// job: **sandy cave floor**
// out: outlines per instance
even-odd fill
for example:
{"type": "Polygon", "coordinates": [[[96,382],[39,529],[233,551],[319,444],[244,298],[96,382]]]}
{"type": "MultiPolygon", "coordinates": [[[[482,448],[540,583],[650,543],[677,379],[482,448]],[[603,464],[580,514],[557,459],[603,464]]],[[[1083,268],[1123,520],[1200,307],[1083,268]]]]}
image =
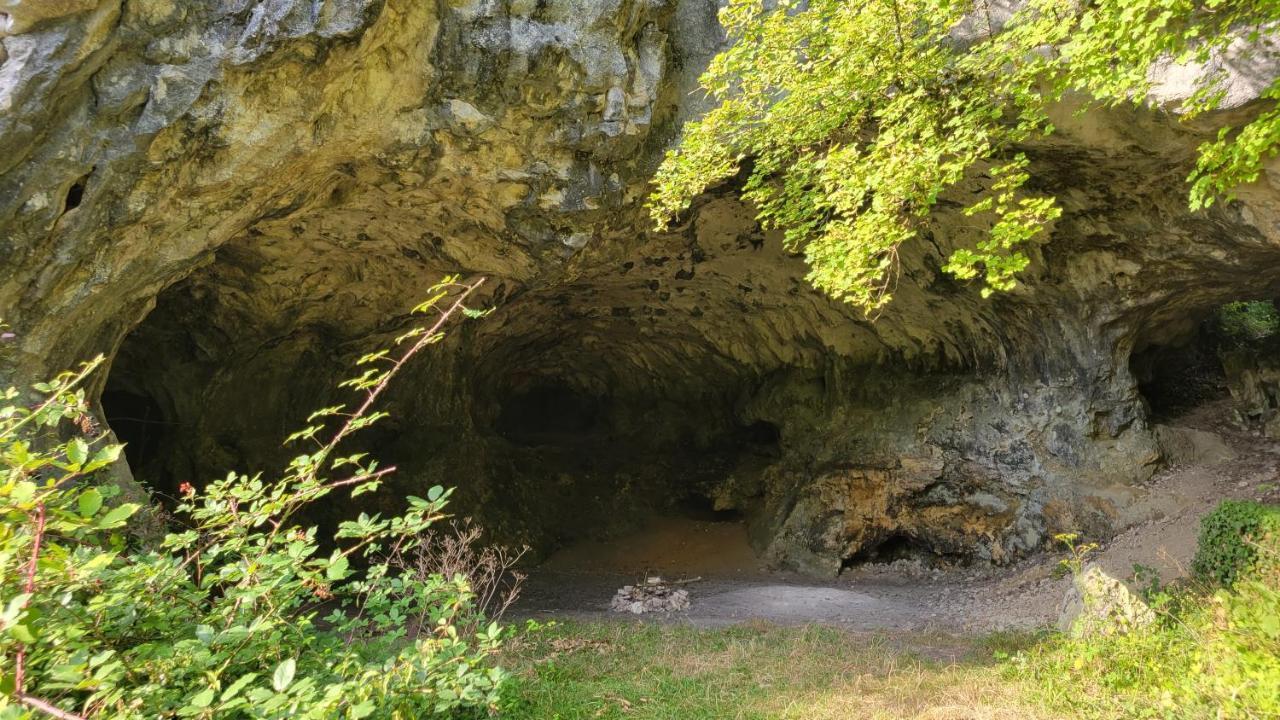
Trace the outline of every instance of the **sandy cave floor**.
{"type": "MultiPolygon", "coordinates": [[[[1037,628],[1055,623],[1069,579],[1054,576],[1061,554],[1043,553],[1007,567],[927,567],[912,561],[860,566],[829,580],[768,571],[754,558],[742,524],[662,517],[638,532],[607,541],[585,543],[565,548],[531,571],[522,596],[507,618],[602,620],[687,623],[709,627],[759,620],[780,624],[826,623],[860,631],[893,630],[954,633],[1037,628]],[[609,603],[616,589],[655,574],[668,580],[702,578],[686,585],[692,605],[686,612],[637,616],[609,611],[609,603]]],[[[1216,464],[1166,467],[1142,488],[1143,495],[1124,512],[1125,529],[1091,557],[1115,577],[1130,578],[1135,564],[1157,569],[1165,582],[1185,575],[1194,553],[1200,518],[1224,498],[1280,500],[1280,444],[1232,426],[1226,401],[1202,406],[1169,424],[1216,432],[1236,452],[1236,458],[1216,464]]]]}

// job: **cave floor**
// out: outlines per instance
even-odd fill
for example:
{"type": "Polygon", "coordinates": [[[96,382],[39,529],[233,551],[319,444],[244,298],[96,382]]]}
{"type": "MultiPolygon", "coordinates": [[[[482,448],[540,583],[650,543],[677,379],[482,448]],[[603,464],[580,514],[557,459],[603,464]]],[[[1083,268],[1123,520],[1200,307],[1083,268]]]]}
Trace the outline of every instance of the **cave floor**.
{"type": "MultiPolygon", "coordinates": [[[[1060,555],[1046,552],[1009,566],[929,567],[911,560],[857,566],[832,579],[821,579],[767,570],[754,558],[742,524],[678,518],[655,518],[639,531],[608,540],[586,542],[566,547],[530,572],[521,598],[510,613],[516,618],[672,623],[711,628],[757,620],[786,625],[827,624],[854,630],[898,630],[967,633],[1030,629],[1054,624],[1069,578],[1055,577],[1060,555]],[[688,580],[691,608],[679,613],[632,615],[608,610],[615,590],[654,575],[670,580],[688,580]]],[[[1121,515],[1122,531],[1090,557],[1114,577],[1131,578],[1136,564],[1157,570],[1163,583],[1185,576],[1194,554],[1200,518],[1224,498],[1280,500],[1280,443],[1232,425],[1228,402],[1208,404],[1167,422],[1172,425],[1215,432],[1235,453],[1233,460],[1167,467],[1140,488],[1122,490],[1139,494],[1121,515]]]]}

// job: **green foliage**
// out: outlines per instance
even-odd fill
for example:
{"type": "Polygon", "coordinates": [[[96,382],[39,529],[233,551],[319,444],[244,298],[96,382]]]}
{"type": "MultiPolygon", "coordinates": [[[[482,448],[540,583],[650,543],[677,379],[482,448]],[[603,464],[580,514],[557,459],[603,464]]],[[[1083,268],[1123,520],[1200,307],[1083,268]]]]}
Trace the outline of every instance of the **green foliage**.
{"type": "Polygon", "coordinates": [[[233,473],[199,491],[185,483],[176,519],[183,526],[155,547],[131,547],[121,530],[137,505],[112,505],[113,488],[95,483],[95,474],[119,457],[120,447],[93,433],[80,384],[101,360],[35,388],[44,399],[32,408],[20,403],[17,389],[5,390],[0,411],[0,449],[5,473],[0,488],[0,658],[0,719],[27,717],[36,712],[75,718],[412,718],[459,709],[493,707],[506,674],[493,663],[503,636],[495,624],[480,623],[471,587],[464,577],[423,576],[401,561],[441,516],[450,493],[436,486],[399,516],[363,515],[341,524],[323,551],[315,528],[298,525],[296,517],[308,505],[340,491],[355,496],[374,490],[390,471],[362,455],[339,455],[341,441],[382,417],[371,408],[396,372],[414,355],[440,338],[440,330],[475,287],[449,278],[423,308],[439,315],[433,327],[415,329],[402,337],[403,352],[368,355],[361,363],[377,368],[347,383],[362,396],[357,408],[329,407],[311,416],[314,424],[291,438],[314,445],[273,480],[233,473]]]}
{"type": "Polygon", "coordinates": [[[1280,313],[1272,302],[1252,301],[1250,302],[1234,302],[1226,304],[1219,309],[1215,318],[1218,331],[1228,342],[1241,345],[1252,344],[1274,336],[1280,332],[1280,313]]]}
{"type": "Polygon", "coordinates": [[[1204,595],[1193,589],[1158,592],[1151,605],[1160,610],[1158,625],[1139,632],[1082,639],[1058,638],[1025,650],[1009,660],[1009,677],[1033,681],[1043,702],[1074,717],[1085,718],[1247,719],[1280,717],[1280,543],[1271,538],[1258,550],[1263,561],[1231,588],[1204,595]]]}
{"type": "Polygon", "coordinates": [[[1222,502],[1215,510],[1203,518],[1192,568],[1197,578],[1203,581],[1229,586],[1253,569],[1259,560],[1258,543],[1268,537],[1280,538],[1280,507],[1249,501],[1226,500],[1222,502]]]}
{"type": "MultiPolygon", "coordinates": [[[[1148,71],[1157,60],[1204,61],[1225,50],[1240,25],[1256,27],[1280,19],[1280,4],[1176,0],[1107,0],[1083,4],[1068,0],[1032,0],[1002,28],[994,27],[986,2],[969,0],[780,1],[730,0],[720,16],[733,44],[713,60],[701,82],[717,106],[686,128],[680,146],[669,153],[658,173],[651,207],[658,224],[666,223],[709,186],[736,175],[750,161],[744,196],[755,203],[764,226],[782,228],[788,248],[804,251],[816,287],[870,311],[889,301],[900,245],[917,239],[938,198],[964,181],[980,191],[957,193],[980,238],[952,254],[944,268],[961,279],[983,278],[985,293],[1011,289],[1029,261],[1021,249],[1061,213],[1053,198],[1028,192],[1029,160],[1019,149],[1034,137],[1054,131],[1045,109],[1069,91],[1084,91],[1104,104],[1141,103],[1152,91],[1148,71]],[[966,18],[977,37],[959,42],[955,28],[966,18]]],[[[1280,111],[1273,110],[1205,145],[1191,180],[1190,207],[1205,207],[1237,185],[1255,178],[1280,139],[1280,111]]],[[[1189,118],[1219,106],[1223,97],[1222,75],[1208,75],[1180,110],[1189,118]]],[[[1268,97],[1280,96],[1279,83],[1268,90],[1268,97]]],[[[1245,39],[1258,45],[1256,30],[1245,39]]]]}

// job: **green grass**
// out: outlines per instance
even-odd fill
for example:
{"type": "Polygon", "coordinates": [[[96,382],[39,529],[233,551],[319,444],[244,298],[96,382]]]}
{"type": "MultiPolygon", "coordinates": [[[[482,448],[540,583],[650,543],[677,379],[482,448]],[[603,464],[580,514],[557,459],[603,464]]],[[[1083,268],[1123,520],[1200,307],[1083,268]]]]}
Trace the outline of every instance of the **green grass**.
{"type": "MultiPolygon", "coordinates": [[[[1154,592],[1152,600],[1159,613],[1155,626],[1124,635],[1078,640],[1054,637],[1013,657],[1010,663],[1046,703],[1078,718],[1149,718],[1197,720],[1203,718],[1280,719],[1280,537],[1269,536],[1251,546],[1257,557],[1230,588],[1191,584],[1175,590],[1154,592]]],[[[1234,566],[1237,557],[1229,553],[1217,556],[1224,563],[1234,566]]],[[[1224,576],[1211,566],[1210,577],[1224,576]]]]}
{"type": "Polygon", "coordinates": [[[708,720],[928,718],[932,720],[1036,719],[1061,717],[1036,708],[1028,690],[993,659],[996,651],[1024,647],[1029,639],[1015,636],[974,639],[919,635],[874,636],[821,627],[785,628],[756,623],[720,629],[696,629],[679,626],[617,623],[583,624],[566,623],[519,636],[508,652],[506,663],[518,676],[509,689],[502,717],[559,720],[597,719],[708,720]]]}

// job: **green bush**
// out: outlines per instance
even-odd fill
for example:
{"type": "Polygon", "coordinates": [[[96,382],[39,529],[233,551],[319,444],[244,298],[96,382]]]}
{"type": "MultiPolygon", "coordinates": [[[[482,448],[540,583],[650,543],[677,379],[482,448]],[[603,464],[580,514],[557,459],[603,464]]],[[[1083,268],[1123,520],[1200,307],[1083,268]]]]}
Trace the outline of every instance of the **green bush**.
{"type": "Polygon", "coordinates": [[[1223,502],[1212,512],[1203,518],[1192,568],[1195,575],[1200,581],[1230,586],[1255,565],[1258,559],[1257,542],[1267,536],[1280,535],[1280,508],[1249,501],[1228,500],[1223,502]]]}
{"type": "Polygon", "coordinates": [[[1280,332],[1280,312],[1273,303],[1264,301],[1228,303],[1219,309],[1215,318],[1218,331],[1227,341],[1237,344],[1251,344],[1271,337],[1280,332]]]}
{"type": "Polygon", "coordinates": [[[341,441],[383,416],[371,408],[394,375],[412,356],[440,339],[440,330],[452,314],[469,313],[462,303],[475,287],[449,278],[419,310],[439,313],[434,326],[414,329],[397,340],[409,349],[364,356],[361,375],[343,384],[359,393],[358,407],[321,409],[291,441],[311,444],[277,479],[231,474],[200,491],[184,482],[173,531],[154,547],[134,547],[122,531],[137,504],[112,504],[113,489],[96,480],[121,452],[89,419],[82,383],[102,359],[36,388],[42,399],[27,405],[13,387],[0,393],[0,704],[0,719],[52,716],[62,718],[404,718],[495,707],[506,674],[494,663],[503,635],[495,624],[480,622],[473,592],[464,576],[422,575],[410,562],[430,525],[442,517],[449,492],[434,486],[398,517],[364,516],[342,523],[321,551],[316,528],[297,524],[304,507],[339,491],[354,496],[375,490],[389,472],[361,454],[341,455],[341,441]]]}

